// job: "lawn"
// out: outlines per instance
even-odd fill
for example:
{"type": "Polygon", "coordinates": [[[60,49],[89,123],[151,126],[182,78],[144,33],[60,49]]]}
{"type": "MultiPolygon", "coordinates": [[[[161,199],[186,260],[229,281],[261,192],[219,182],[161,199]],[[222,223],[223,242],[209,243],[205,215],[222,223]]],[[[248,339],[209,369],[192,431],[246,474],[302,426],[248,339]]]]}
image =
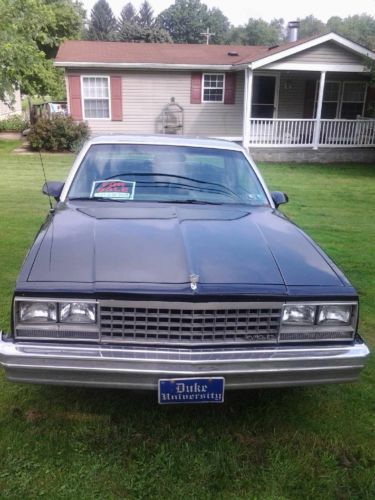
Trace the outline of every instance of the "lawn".
{"type": "MultiPolygon", "coordinates": [[[[127,391],[19,385],[8,383],[0,371],[0,498],[109,499],[120,498],[217,499],[374,499],[375,494],[375,364],[373,356],[357,384],[276,390],[261,390],[228,393],[224,406],[157,407],[155,394],[127,391]]],[[[291,202],[284,210],[315,239],[341,267],[359,291],[361,298],[361,331],[371,348],[375,349],[375,280],[374,247],[375,221],[375,166],[262,165],[261,169],[270,187],[288,192],[291,202]]],[[[0,145],[0,328],[9,329],[9,310],[13,284],[25,253],[48,210],[48,199],[40,193],[43,178],[38,155],[16,155],[10,152],[18,143],[4,140],[0,145]]],[[[43,155],[48,179],[63,179],[72,161],[72,155],[43,155]]]]}

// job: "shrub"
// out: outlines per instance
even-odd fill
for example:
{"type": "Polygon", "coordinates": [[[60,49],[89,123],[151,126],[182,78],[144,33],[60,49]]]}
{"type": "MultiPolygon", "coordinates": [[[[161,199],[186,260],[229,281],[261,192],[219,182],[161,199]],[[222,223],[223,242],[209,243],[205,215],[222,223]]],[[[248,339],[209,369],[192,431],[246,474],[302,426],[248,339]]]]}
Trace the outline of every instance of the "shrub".
{"type": "Polygon", "coordinates": [[[26,129],[28,128],[28,121],[23,118],[22,115],[13,115],[5,119],[0,120],[0,132],[22,132],[26,129]]]}
{"type": "Polygon", "coordinates": [[[50,118],[39,118],[36,123],[32,126],[28,135],[28,139],[31,149],[36,150],[44,150],[56,152],[59,151],[74,151],[78,149],[82,142],[88,138],[89,134],[89,129],[86,123],[77,123],[69,116],[57,114],[50,118]]]}

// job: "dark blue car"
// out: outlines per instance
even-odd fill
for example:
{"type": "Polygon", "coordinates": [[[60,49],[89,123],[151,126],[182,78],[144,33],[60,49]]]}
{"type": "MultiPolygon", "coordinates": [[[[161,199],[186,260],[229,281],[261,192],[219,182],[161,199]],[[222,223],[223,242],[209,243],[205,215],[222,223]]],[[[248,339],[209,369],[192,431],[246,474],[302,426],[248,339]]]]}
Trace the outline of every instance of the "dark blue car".
{"type": "Polygon", "coordinates": [[[42,189],[58,201],[38,234],[23,264],[14,293],[12,333],[2,335],[0,342],[0,360],[10,381],[158,390],[159,403],[223,402],[224,390],[353,381],[358,377],[369,352],[358,333],[358,294],[339,269],[307,235],[276,209],[288,199],[283,192],[269,192],[256,167],[241,146],[225,141],[168,137],[110,136],[90,140],[80,152],[65,183],[49,182],[42,189]]]}

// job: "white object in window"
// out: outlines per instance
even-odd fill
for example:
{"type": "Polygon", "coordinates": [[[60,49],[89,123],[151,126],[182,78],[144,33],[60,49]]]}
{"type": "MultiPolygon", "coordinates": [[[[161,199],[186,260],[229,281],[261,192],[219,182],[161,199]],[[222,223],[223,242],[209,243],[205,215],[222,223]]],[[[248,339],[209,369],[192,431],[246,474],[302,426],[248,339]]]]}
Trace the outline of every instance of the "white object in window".
{"type": "Polygon", "coordinates": [[[224,102],[224,74],[203,74],[202,97],[202,102],[224,102]]]}
{"type": "Polygon", "coordinates": [[[87,119],[93,118],[104,119],[110,119],[110,110],[109,81],[109,77],[95,76],[82,77],[82,90],[83,100],[84,118],[87,119]]]}

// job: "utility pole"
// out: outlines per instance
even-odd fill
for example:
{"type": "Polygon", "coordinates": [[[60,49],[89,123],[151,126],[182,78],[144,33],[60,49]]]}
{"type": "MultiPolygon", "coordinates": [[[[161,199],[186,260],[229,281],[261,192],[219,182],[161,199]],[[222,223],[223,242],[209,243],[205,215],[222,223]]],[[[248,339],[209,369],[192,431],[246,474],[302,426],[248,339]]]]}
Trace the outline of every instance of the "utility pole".
{"type": "Polygon", "coordinates": [[[208,27],[206,31],[206,32],[201,33],[199,34],[206,37],[206,44],[208,45],[210,41],[210,38],[213,36],[215,36],[215,33],[211,33],[208,27]]]}

